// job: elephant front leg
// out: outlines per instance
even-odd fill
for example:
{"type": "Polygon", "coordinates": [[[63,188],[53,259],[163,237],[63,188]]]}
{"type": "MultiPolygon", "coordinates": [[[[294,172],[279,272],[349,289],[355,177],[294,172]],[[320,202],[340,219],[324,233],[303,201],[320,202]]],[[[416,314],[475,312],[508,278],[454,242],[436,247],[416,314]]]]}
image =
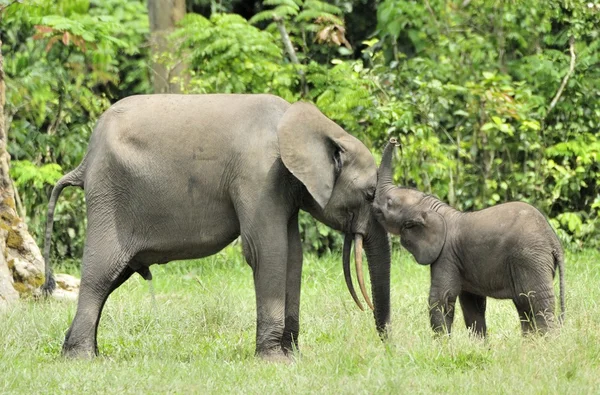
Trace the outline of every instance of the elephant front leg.
{"type": "Polygon", "coordinates": [[[484,296],[477,295],[464,291],[462,291],[459,296],[460,305],[463,312],[465,323],[468,329],[472,331],[472,333],[478,336],[485,337],[486,335],[486,323],[485,319],[486,303],[486,297],[484,296]]]}
{"type": "Polygon", "coordinates": [[[430,323],[433,330],[436,334],[450,334],[454,317],[456,299],[460,291],[460,280],[456,268],[449,262],[435,262],[431,268],[431,285],[429,299],[430,323]]]}
{"type": "Polygon", "coordinates": [[[243,248],[246,259],[253,270],[255,288],[257,312],[256,347],[256,355],[268,361],[289,361],[282,348],[282,342],[285,324],[287,253],[288,253],[286,228],[280,229],[278,233],[274,228],[263,227],[260,235],[243,234],[243,248]]]}
{"type": "Polygon", "coordinates": [[[300,289],[301,287],[301,276],[303,260],[302,246],[298,226],[298,218],[296,214],[290,221],[288,225],[288,257],[287,262],[285,308],[285,325],[281,345],[283,350],[286,355],[298,350],[299,322],[300,289]]]}
{"type": "Polygon", "coordinates": [[[445,292],[438,292],[431,291],[429,299],[430,319],[430,323],[431,327],[436,334],[445,334],[450,335],[454,317],[456,296],[450,296],[445,292]]]}

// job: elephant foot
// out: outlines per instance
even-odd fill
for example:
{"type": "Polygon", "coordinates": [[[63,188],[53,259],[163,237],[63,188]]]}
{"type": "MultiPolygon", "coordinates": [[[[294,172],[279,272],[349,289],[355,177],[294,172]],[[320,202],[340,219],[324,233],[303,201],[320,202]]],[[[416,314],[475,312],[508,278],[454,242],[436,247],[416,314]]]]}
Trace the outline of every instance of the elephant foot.
{"type": "Polygon", "coordinates": [[[94,345],[91,346],[78,343],[79,344],[74,344],[66,340],[62,348],[62,356],[66,358],[73,359],[92,359],[98,355],[98,351],[96,346],[94,345]]]}
{"type": "Polygon", "coordinates": [[[291,353],[286,353],[280,348],[264,352],[257,352],[257,355],[261,360],[272,363],[279,363],[290,364],[296,362],[291,353]]]}
{"type": "Polygon", "coordinates": [[[285,355],[296,360],[301,356],[301,354],[300,350],[294,347],[293,349],[284,348],[283,351],[285,355]]]}
{"type": "Polygon", "coordinates": [[[292,355],[297,355],[299,354],[299,350],[297,338],[297,335],[295,336],[288,335],[287,337],[285,332],[281,343],[281,347],[285,355],[294,356],[292,355]]]}
{"type": "Polygon", "coordinates": [[[450,338],[451,337],[451,333],[445,330],[434,330],[432,336],[434,340],[439,341],[444,341],[450,338]]]}
{"type": "Polygon", "coordinates": [[[90,350],[77,348],[67,348],[63,347],[62,356],[69,359],[92,359],[98,355],[94,350],[90,350]]]}
{"type": "Polygon", "coordinates": [[[298,349],[294,347],[293,349],[288,349],[284,348],[283,350],[285,355],[291,362],[295,362],[299,361],[302,355],[302,354],[299,349],[298,349]]]}

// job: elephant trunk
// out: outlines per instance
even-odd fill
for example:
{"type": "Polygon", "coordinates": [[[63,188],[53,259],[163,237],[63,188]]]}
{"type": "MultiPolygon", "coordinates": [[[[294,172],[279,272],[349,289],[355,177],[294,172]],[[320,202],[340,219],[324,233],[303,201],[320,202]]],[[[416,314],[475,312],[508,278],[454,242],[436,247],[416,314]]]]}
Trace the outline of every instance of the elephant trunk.
{"type": "Polygon", "coordinates": [[[388,234],[381,224],[373,218],[364,239],[364,244],[370,277],[374,309],[374,316],[377,329],[381,338],[385,339],[387,334],[386,330],[390,320],[390,271],[391,255],[388,234]]]}
{"type": "MultiPolygon", "coordinates": [[[[388,235],[383,226],[372,218],[368,231],[364,237],[364,247],[367,258],[370,277],[373,303],[372,304],[365,288],[362,270],[362,252],[363,236],[358,233],[355,237],[355,249],[356,271],[361,290],[368,305],[373,310],[377,329],[382,339],[386,338],[386,329],[390,319],[390,268],[391,256],[388,235]]],[[[353,238],[351,234],[346,234],[344,241],[343,254],[343,268],[347,287],[355,302],[363,312],[364,308],[358,298],[353,286],[350,271],[350,255],[353,238]]]]}
{"type": "Polygon", "coordinates": [[[380,166],[378,170],[378,177],[375,200],[376,199],[383,194],[393,187],[393,180],[392,161],[394,150],[398,143],[395,138],[390,138],[390,139],[384,150],[380,166]]]}

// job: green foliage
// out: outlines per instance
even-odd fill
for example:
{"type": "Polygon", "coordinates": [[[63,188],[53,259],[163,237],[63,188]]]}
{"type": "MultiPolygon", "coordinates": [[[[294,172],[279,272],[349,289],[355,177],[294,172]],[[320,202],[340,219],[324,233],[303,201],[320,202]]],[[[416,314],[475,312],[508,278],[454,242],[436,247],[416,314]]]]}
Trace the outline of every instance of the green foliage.
{"type": "Polygon", "coordinates": [[[180,46],[180,56],[189,58],[190,81],[187,90],[194,93],[242,93],[246,92],[263,93],[276,91],[283,97],[291,98],[293,94],[290,89],[298,78],[294,71],[283,63],[283,55],[279,47],[277,38],[271,33],[257,29],[240,16],[232,14],[213,14],[209,20],[198,14],[189,14],[181,21],[180,28],[171,35],[171,39],[180,46]]]}
{"type": "Polygon", "coordinates": [[[302,211],[299,215],[299,222],[300,232],[304,250],[313,252],[321,256],[327,253],[331,253],[336,251],[343,245],[343,238],[342,234],[315,220],[312,216],[302,211]]]}
{"type": "MultiPolygon", "coordinates": [[[[78,165],[84,155],[91,131],[98,117],[110,104],[112,99],[145,90],[148,85],[148,77],[141,74],[138,66],[127,75],[122,74],[136,64],[140,46],[149,27],[144,2],[116,0],[105,1],[63,0],[57,1],[27,0],[7,8],[2,19],[2,39],[7,88],[7,101],[5,109],[8,126],[8,148],[14,160],[13,175],[17,177],[19,192],[25,204],[30,228],[40,245],[45,221],[45,212],[51,185],[57,179],[60,169],[71,169],[78,165]]],[[[71,235],[78,235],[76,240],[68,234],[60,233],[54,248],[80,256],[85,223],[83,213],[84,203],[80,192],[70,189],[64,193],[58,207],[57,219],[66,214],[74,220],[65,224],[71,235]]]]}
{"type": "Polygon", "coordinates": [[[271,22],[265,29],[279,35],[275,20],[281,19],[281,23],[285,28],[293,44],[297,45],[302,50],[297,52],[297,56],[304,65],[312,60],[321,63],[327,63],[334,55],[347,55],[351,53],[349,44],[345,36],[345,29],[342,8],[324,1],[316,0],[271,0],[264,2],[264,5],[275,7],[259,12],[250,19],[248,23],[261,25],[267,22],[271,22]]]}
{"type": "Polygon", "coordinates": [[[18,189],[24,187],[31,183],[35,188],[40,189],[46,184],[53,185],[61,178],[62,174],[61,167],[57,164],[47,164],[39,167],[27,160],[21,161],[12,161],[11,163],[10,174],[18,189]]]}
{"type": "MultiPolygon", "coordinates": [[[[181,81],[188,93],[272,93],[291,101],[308,100],[367,145],[378,159],[389,136],[398,136],[403,146],[396,168],[396,182],[429,191],[462,210],[478,209],[509,200],[525,200],[547,214],[562,240],[579,246],[600,244],[600,157],[598,87],[600,83],[600,10],[581,1],[546,1],[524,0],[520,2],[383,0],[376,5],[377,25],[363,26],[372,17],[348,13],[370,0],[324,1],[302,0],[266,0],[249,21],[238,15],[224,13],[234,8],[235,1],[214,2],[199,0],[193,2],[213,11],[208,18],[190,12],[170,36],[172,50],[162,56],[174,64],[183,62],[188,66],[181,81]],[[291,63],[274,20],[280,18],[289,35],[300,64],[291,63]],[[374,34],[351,49],[346,38],[360,29],[374,34]],[[564,88],[554,106],[550,105],[564,81],[564,88]],[[571,42],[576,57],[572,71],[571,42]]],[[[14,176],[26,208],[30,229],[40,238],[51,181],[59,167],[44,167],[54,163],[66,170],[74,168],[83,157],[93,125],[101,113],[113,102],[127,95],[150,92],[147,8],[143,0],[27,0],[4,11],[1,34],[8,87],[6,113],[9,130],[9,150],[15,162],[14,176]]],[[[79,256],[85,226],[81,191],[68,189],[59,203],[57,216],[69,231],[57,233],[60,254],[79,256]]],[[[341,248],[340,234],[304,215],[300,220],[306,248],[320,252],[341,248]]]]}
{"type": "Polygon", "coordinates": [[[275,8],[262,11],[253,16],[248,22],[255,24],[265,21],[272,21],[276,18],[281,18],[285,20],[292,21],[298,24],[302,23],[301,27],[310,31],[315,31],[319,29],[319,25],[318,20],[344,25],[340,17],[342,10],[335,5],[323,1],[315,0],[265,0],[263,5],[272,6],[275,8]]]}
{"type": "Polygon", "coordinates": [[[523,200],[532,203],[556,221],[552,221],[563,239],[581,243],[597,243],[600,224],[598,207],[592,204],[599,198],[600,165],[597,135],[600,111],[596,88],[600,82],[598,47],[600,12],[583,2],[505,2],[473,1],[463,5],[440,1],[421,2],[415,1],[398,2],[389,0],[383,2],[377,10],[381,40],[370,53],[378,77],[389,87],[385,90],[394,98],[387,104],[393,106],[388,134],[399,134],[404,147],[402,160],[397,173],[398,180],[432,192],[462,209],[477,209],[508,200],[523,200]],[[570,67],[569,37],[574,39],[574,50],[577,56],[575,67],[555,108],[549,106],[570,67]]]}

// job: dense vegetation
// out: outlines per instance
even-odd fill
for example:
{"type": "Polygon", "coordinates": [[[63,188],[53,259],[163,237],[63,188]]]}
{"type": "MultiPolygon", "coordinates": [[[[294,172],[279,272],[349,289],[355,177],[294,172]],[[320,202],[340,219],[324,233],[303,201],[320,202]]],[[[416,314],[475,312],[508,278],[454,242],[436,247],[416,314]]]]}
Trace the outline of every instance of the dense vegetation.
{"type": "MultiPolygon", "coordinates": [[[[394,0],[272,0],[247,2],[195,0],[187,2],[188,13],[170,37],[172,51],[161,56],[165,62],[186,64],[186,73],[179,78],[183,91],[191,93],[220,92],[269,92],[293,101],[308,100],[366,144],[378,158],[388,136],[399,136],[404,148],[396,172],[397,182],[429,191],[463,210],[477,209],[511,199],[529,201],[548,215],[562,240],[575,247],[600,245],[600,88],[600,5],[577,0],[520,1],[452,0],[400,1],[394,0]],[[293,43],[293,53],[285,48],[279,28],[284,27],[293,43]]],[[[129,95],[151,92],[148,10],[144,0],[23,0],[5,10],[0,23],[7,80],[7,123],[13,175],[30,228],[40,242],[49,191],[60,175],[76,166],[82,158],[97,117],[114,101],[129,95]]],[[[80,257],[85,228],[83,193],[72,188],[59,201],[54,245],[61,257],[80,257]]],[[[311,250],[322,252],[339,244],[338,234],[304,216],[304,241],[311,250]]]]}

